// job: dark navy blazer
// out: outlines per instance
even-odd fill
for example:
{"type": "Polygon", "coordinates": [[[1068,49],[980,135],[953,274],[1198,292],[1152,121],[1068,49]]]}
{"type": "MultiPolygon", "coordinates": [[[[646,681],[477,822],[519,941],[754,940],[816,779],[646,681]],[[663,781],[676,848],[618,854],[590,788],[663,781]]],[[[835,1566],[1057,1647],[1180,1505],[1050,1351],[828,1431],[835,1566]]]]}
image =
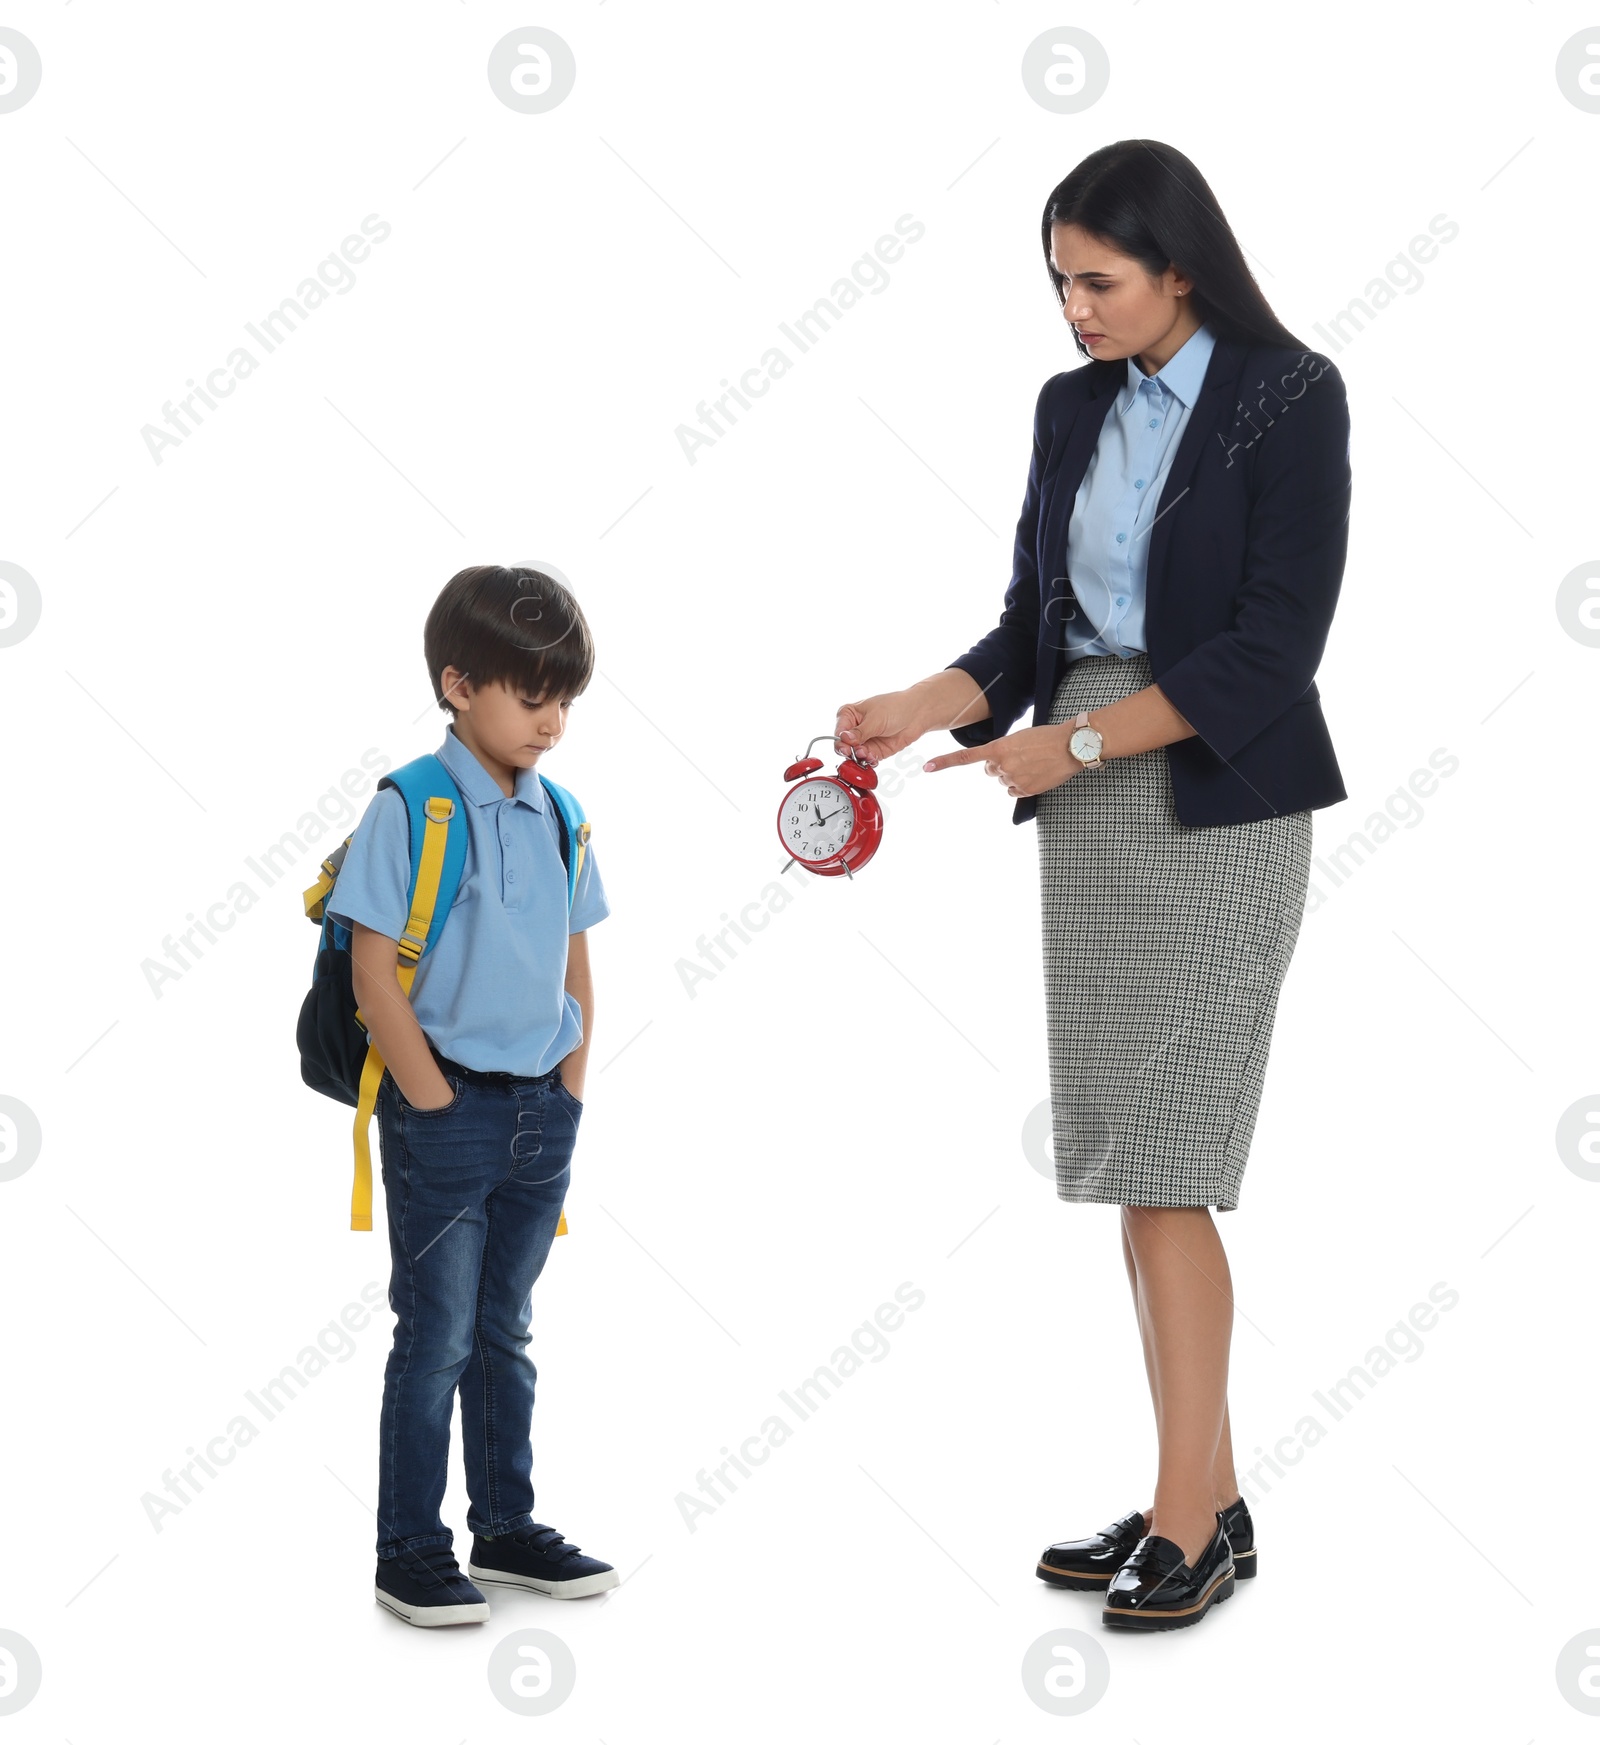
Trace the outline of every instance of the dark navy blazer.
{"type": "MultiPolygon", "coordinates": [[[[1342,376],[1323,354],[1219,338],[1174,457],[1149,535],[1145,628],[1152,678],[1197,735],[1166,746],[1177,818],[1188,825],[1228,824],[1333,804],[1347,797],[1314,682],[1337,601],[1346,556],[1351,485],[1348,412],[1342,376]]],[[[1013,572],[998,625],[950,666],[967,671],[985,690],[992,715],[951,731],[960,745],[972,748],[1008,733],[1031,699],[1034,726],[1048,725],[1063,658],[1072,592],[1066,561],[1068,527],[1075,499],[1104,424],[1127,377],[1127,359],[1093,361],[1048,379],[1037,398],[1031,466],[1014,545],[1013,572]]],[[[1034,817],[1036,795],[1017,800],[1014,823],[1034,817]]]]}

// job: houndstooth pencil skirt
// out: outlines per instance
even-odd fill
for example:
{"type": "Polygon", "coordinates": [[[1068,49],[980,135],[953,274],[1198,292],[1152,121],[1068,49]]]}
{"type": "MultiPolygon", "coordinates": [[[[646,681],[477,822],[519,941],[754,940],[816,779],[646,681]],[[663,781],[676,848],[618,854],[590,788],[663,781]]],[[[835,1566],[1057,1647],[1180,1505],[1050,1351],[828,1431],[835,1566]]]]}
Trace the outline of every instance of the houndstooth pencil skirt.
{"type": "MultiPolygon", "coordinates": [[[[1084,770],[1039,796],[1037,807],[1053,1146],[1058,1197],[1069,1201],[1236,1209],[1262,1091],[1278,996],[1297,939],[1308,888],[1313,823],[1309,809],[1233,825],[1191,827],[1175,815],[1166,750],[1162,747],[1084,770]]],[[[1147,654],[1093,655],[1072,660],[1052,699],[1051,724],[1106,705],[1153,682],[1147,654]]]]}

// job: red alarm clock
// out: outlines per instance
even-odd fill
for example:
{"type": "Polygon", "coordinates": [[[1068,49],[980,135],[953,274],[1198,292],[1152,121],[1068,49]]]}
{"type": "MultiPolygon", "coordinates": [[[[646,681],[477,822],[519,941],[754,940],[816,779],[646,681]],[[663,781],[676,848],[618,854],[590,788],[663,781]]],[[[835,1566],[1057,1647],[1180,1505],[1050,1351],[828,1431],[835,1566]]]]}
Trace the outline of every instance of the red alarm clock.
{"type": "MultiPolygon", "coordinates": [[[[881,841],[883,821],[882,809],[871,791],[878,785],[875,773],[869,762],[846,756],[832,777],[817,775],[823,760],[804,754],[785,769],[783,779],[794,783],[781,800],[777,820],[779,837],[791,858],[781,870],[796,862],[819,876],[852,875],[869,861],[881,841]]],[[[806,754],[819,739],[834,740],[833,733],[815,736],[806,746],[806,754]]]]}

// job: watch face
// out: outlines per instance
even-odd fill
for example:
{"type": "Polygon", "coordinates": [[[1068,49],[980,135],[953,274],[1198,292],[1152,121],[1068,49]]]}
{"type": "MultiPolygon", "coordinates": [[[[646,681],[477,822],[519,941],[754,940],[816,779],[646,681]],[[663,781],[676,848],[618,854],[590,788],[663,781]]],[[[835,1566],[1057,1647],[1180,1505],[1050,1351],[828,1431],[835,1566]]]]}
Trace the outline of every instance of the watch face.
{"type": "Polygon", "coordinates": [[[1101,736],[1097,730],[1087,725],[1074,731],[1069,740],[1069,749],[1073,756],[1081,762],[1092,762],[1099,754],[1101,747],[1101,736]]]}
{"type": "Polygon", "coordinates": [[[854,799],[849,790],[832,778],[816,778],[800,782],[783,800],[779,815],[780,834],[791,855],[804,862],[819,862],[833,858],[842,850],[854,831],[856,820],[854,799]]]}

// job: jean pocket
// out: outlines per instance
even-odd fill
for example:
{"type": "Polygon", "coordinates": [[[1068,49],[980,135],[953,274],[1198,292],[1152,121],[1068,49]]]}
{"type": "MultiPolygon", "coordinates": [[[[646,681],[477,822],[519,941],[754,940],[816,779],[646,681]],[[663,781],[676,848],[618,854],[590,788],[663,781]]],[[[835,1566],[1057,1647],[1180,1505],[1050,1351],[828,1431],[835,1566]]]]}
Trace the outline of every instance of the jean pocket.
{"type": "Polygon", "coordinates": [[[435,1108],[420,1108],[410,1104],[396,1083],[396,1094],[401,1108],[405,1115],[422,1119],[428,1119],[447,1115],[456,1109],[461,1102],[465,1088],[465,1081],[452,1075],[445,1074],[447,1081],[452,1087],[454,1094],[449,1102],[435,1108]]]}
{"type": "Polygon", "coordinates": [[[564,1097],[571,1107],[581,1113],[585,1106],[582,1100],[578,1099],[558,1076],[554,1083],[555,1090],[564,1097]]]}

